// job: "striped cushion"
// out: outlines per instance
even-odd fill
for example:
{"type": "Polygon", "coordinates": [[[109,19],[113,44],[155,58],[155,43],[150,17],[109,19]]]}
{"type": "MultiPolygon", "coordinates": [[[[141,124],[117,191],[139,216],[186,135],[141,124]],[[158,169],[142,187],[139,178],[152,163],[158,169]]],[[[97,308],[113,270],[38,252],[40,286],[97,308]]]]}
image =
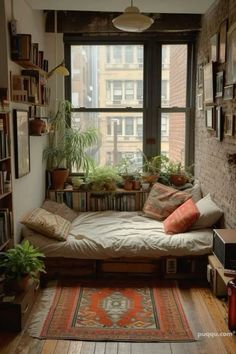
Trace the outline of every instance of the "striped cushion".
{"type": "Polygon", "coordinates": [[[21,219],[21,223],[25,225],[29,228],[48,237],[63,241],[65,241],[68,235],[72,223],[60,216],[49,212],[41,208],[36,208],[31,212],[21,219]]]}
{"type": "Polygon", "coordinates": [[[144,205],[143,210],[146,216],[156,219],[160,221],[164,220],[167,217],[179,206],[187,200],[191,198],[190,192],[188,193],[174,189],[174,188],[158,183],[153,185],[153,186],[150,192],[147,200],[144,205]]]}
{"type": "Polygon", "coordinates": [[[164,229],[167,234],[174,234],[184,232],[188,230],[198,219],[200,215],[200,213],[198,209],[192,199],[189,199],[175,210],[175,211],[164,220],[164,229]]]}

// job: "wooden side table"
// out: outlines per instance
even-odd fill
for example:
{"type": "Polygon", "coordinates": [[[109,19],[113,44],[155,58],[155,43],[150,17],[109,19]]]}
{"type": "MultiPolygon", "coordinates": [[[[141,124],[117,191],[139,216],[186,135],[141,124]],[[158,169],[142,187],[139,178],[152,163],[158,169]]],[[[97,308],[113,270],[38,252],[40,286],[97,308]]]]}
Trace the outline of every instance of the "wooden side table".
{"type": "Polygon", "coordinates": [[[15,295],[14,300],[9,293],[9,301],[0,301],[0,329],[8,330],[13,331],[21,331],[24,327],[27,319],[29,315],[38,293],[39,287],[39,282],[33,282],[26,291],[15,295]]]}

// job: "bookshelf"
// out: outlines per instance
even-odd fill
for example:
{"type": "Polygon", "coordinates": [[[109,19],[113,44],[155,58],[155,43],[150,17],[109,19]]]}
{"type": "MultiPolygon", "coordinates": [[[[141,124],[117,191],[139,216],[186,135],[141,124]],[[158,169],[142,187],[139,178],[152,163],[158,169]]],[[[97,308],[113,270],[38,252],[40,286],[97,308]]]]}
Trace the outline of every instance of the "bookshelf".
{"type": "Polygon", "coordinates": [[[48,198],[57,202],[61,203],[63,202],[76,211],[82,212],[89,211],[104,211],[108,210],[121,211],[137,211],[142,210],[144,204],[148,196],[148,192],[131,190],[132,191],[128,191],[123,189],[117,189],[116,191],[108,192],[110,191],[95,192],[91,191],[69,190],[66,189],[62,190],[49,190],[47,196],[48,198]]]}
{"type": "Polygon", "coordinates": [[[0,250],[4,249],[12,238],[13,231],[12,214],[12,192],[11,169],[10,141],[9,120],[9,113],[0,111],[0,250]]]}

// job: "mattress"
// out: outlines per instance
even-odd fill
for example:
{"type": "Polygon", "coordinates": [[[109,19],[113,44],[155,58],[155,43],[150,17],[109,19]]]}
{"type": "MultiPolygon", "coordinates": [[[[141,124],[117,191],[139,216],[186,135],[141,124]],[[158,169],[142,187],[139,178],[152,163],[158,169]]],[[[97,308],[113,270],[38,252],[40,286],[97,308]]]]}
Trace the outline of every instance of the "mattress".
{"type": "Polygon", "coordinates": [[[163,223],[144,216],[139,212],[128,212],[104,211],[102,212],[86,212],[82,213],[72,222],[72,226],[70,232],[66,241],[58,241],[42,235],[25,227],[23,228],[22,233],[24,238],[29,240],[34,246],[38,248],[48,257],[57,257],[87,259],[103,259],[125,257],[144,257],[159,258],[165,256],[179,256],[202,255],[208,254],[212,252],[212,246],[213,238],[211,229],[201,229],[173,235],[166,235],[163,228],[163,223]]]}

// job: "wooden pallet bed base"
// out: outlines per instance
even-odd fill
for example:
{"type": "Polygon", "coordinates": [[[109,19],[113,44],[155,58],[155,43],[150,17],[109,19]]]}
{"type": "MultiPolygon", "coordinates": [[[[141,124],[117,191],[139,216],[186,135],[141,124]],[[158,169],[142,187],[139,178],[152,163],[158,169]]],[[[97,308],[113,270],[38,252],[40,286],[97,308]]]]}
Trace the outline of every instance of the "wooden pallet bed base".
{"type": "Polygon", "coordinates": [[[129,277],[147,277],[179,279],[183,278],[188,279],[206,279],[207,255],[204,256],[171,257],[163,257],[158,259],[144,258],[123,258],[102,260],[58,258],[45,258],[45,264],[47,273],[42,275],[45,279],[56,279],[66,277],[92,277],[98,279],[109,277],[129,277]]]}

